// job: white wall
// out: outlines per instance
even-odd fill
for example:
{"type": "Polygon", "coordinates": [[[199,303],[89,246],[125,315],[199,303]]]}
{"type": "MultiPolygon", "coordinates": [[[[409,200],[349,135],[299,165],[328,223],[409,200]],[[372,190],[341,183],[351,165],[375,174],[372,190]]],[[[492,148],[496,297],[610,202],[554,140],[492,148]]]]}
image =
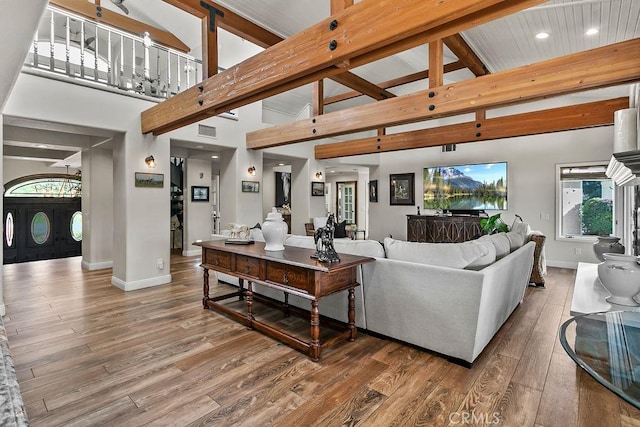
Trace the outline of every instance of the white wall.
{"type": "MultiPolygon", "coordinates": [[[[59,173],[63,174],[67,173],[66,167],[52,167],[50,162],[24,160],[18,159],[11,159],[3,158],[3,174],[2,179],[4,184],[15,179],[30,175],[39,174],[59,173]]],[[[70,168],[68,173],[73,174],[77,171],[74,168],[70,168]]]]}

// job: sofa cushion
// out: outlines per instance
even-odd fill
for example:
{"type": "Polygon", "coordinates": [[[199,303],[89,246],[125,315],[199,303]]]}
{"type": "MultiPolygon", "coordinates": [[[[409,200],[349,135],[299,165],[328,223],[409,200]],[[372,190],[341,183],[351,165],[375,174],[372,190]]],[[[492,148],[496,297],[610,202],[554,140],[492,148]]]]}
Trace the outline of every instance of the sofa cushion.
{"type": "Polygon", "coordinates": [[[496,259],[499,259],[509,254],[511,250],[511,245],[509,239],[504,232],[494,234],[483,237],[492,242],[496,250],[496,259]]]}
{"type": "Polygon", "coordinates": [[[487,254],[478,258],[464,268],[468,269],[475,270],[480,270],[488,266],[496,261],[496,250],[494,245],[487,237],[489,236],[482,236],[482,237],[472,241],[477,244],[484,246],[487,252],[487,254]]]}
{"type": "Polygon", "coordinates": [[[521,247],[525,242],[530,230],[529,224],[522,222],[515,222],[510,231],[505,234],[509,240],[510,244],[510,251],[513,251],[521,247]]]}
{"type": "Polygon", "coordinates": [[[423,243],[402,241],[389,238],[384,238],[384,245],[387,258],[412,262],[423,264],[455,268],[464,268],[480,258],[488,255],[489,252],[486,245],[481,244],[471,241],[460,243],[423,243]]]}
{"type": "MultiPolygon", "coordinates": [[[[334,249],[339,253],[382,258],[385,256],[383,247],[379,242],[372,240],[360,240],[343,239],[339,240],[334,240],[334,249]]],[[[285,246],[293,246],[311,249],[315,249],[314,237],[310,236],[290,235],[285,241],[285,246]]]]}
{"type": "Polygon", "coordinates": [[[347,237],[346,232],[346,219],[341,222],[336,224],[334,233],[334,237],[337,238],[342,238],[347,237]]]}

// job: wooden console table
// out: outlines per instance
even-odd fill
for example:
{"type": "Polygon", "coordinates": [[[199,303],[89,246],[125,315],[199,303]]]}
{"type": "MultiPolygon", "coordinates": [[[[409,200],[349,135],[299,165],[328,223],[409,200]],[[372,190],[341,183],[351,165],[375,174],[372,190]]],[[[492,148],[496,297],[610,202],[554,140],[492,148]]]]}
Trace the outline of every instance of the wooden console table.
{"type": "Polygon", "coordinates": [[[480,225],[481,216],[440,216],[418,215],[407,215],[407,240],[417,242],[442,243],[456,243],[471,240],[485,233],[480,225]]]}
{"type": "Polygon", "coordinates": [[[224,313],[252,328],[278,339],[298,350],[307,352],[314,361],[318,361],[322,348],[328,347],[346,339],[353,341],[356,337],[355,314],[355,286],[359,286],[356,280],[357,267],[361,264],[374,261],[374,258],[340,254],[340,263],[324,264],[309,257],[315,251],[308,249],[286,246],[284,251],[264,251],[264,242],[258,242],[248,245],[238,245],[226,244],[224,240],[193,243],[202,247],[203,287],[203,307],[224,313]],[[284,292],[285,299],[282,309],[288,314],[288,295],[292,294],[310,300],[310,341],[306,342],[270,325],[255,319],[253,313],[253,282],[284,292]],[[348,291],[348,328],[339,335],[321,344],[319,340],[320,330],[318,299],[344,290],[348,291]],[[241,283],[237,292],[214,297],[209,297],[209,269],[238,277],[241,283]],[[243,314],[219,302],[230,298],[238,298],[246,300],[247,311],[243,314]],[[243,280],[247,280],[247,289],[243,287],[243,280]]]}

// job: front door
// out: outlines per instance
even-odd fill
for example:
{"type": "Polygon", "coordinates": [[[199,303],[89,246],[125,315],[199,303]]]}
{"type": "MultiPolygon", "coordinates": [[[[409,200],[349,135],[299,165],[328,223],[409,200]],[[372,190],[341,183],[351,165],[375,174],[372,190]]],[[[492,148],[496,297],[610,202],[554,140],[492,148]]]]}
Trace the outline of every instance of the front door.
{"type": "Polygon", "coordinates": [[[337,182],[337,207],[336,211],[337,215],[337,222],[341,222],[345,220],[349,224],[356,223],[356,181],[350,181],[348,182],[337,182]]]}
{"type": "Polygon", "coordinates": [[[4,197],[3,234],[4,264],[56,258],[60,258],[81,255],[82,227],[81,202],[79,198],[10,198],[4,197]]]}

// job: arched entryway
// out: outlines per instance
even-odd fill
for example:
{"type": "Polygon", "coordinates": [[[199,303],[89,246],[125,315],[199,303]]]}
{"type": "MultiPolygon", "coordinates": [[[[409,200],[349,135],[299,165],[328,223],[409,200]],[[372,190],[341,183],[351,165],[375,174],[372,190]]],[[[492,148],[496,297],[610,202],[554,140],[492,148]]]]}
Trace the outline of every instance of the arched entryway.
{"type": "Polygon", "coordinates": [[[74,175],[62,174],[48,174],[23,177],[5,184],[3,222],[3,264],[75,256],[81,255],[82,245],[81,183],[79,174],[74,175]]]}

